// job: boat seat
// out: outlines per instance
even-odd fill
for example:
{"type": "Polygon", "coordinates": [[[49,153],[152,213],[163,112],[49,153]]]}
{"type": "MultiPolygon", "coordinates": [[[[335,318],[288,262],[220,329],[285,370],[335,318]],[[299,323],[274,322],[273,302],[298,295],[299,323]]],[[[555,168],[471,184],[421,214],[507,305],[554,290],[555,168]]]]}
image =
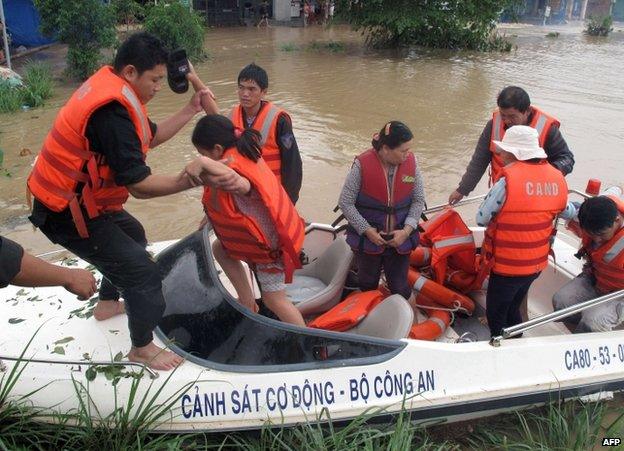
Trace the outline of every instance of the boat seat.
{"type": "Polygon", "coordinates": [[[321,256],[301,269],[295,271],[292,283],[286,285],[287,295],[303,315],[325,312],[338,303],[341,297],[345,281],[352,263],[353,253],[343,237],[337,237],[321,256]]]}
{"type": "Polygon", "coordinates": [[[409,303],[400,295],[396,294],[390,296],[384,300],[378,305],[358,324],[346,332],[356,334],[388,339],[398,340],[408,337],[414,318],[414,313],[409,303]]]}

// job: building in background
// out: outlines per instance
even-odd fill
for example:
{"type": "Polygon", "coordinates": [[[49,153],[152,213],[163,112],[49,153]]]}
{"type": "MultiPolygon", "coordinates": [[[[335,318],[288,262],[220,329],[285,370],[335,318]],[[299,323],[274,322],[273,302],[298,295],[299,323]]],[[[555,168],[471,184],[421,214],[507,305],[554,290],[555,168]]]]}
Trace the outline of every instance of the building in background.
{"type": "MultiPolygon", "coordinates": [[[[193,9],[205,16],[208,25],[217,26],[254,25],[260,20],[260,6],[263,0],[193,0],[193,9]]],[[[275,24],[295,26],[303,26],[303,5],[304,0],[268,0],[269,6],[269,18],[271,23],[275,24]]],[[[310,0],[315,1],[321,5],[330,3],[328,1],[310,0]]]]}
{"type": "Polygon", "coordinates": [[[548,12],[547,16],[548,22],[557,23],[572,20],[584,20],[591,16],[600,16],[613,15],[615,20],[624,20],[624,0],[525,0],[524,7],[520,14],[521,18],[529,18],[538,19],[543,17],[548,12]]]}

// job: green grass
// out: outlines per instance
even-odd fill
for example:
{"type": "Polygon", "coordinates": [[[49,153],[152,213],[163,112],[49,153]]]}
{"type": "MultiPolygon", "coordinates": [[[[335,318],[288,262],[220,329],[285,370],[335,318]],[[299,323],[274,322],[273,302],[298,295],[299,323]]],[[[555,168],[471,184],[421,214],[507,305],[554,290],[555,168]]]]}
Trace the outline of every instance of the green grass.
{"type": "Polygon", "coordinates": [[[18,110],[22,105],[22,94],[21,89],[12,88],[6,83],[0,82],[0,113],[4,113],[11,112],[18,110]]]}
{"type": "Polygon", "coordinates": [[[325,42],[313,41],[308,45],[308,49],[316,51],[329,51],[332,53],[337,53],[346,51],[346,46],[344,43],[337,41],[329,41],[325,42]]]}
{"type": "Polygon", "coordinates": [[[5,113],[17,111],[24,105],[31,107],[38,107],[43,105],[53,94],[53,85],[54,85],[50,68],[46,64],[37,62],[30,62],[25,65],[22,78],[23,82],[23,87],[12,87],[6,82],[0,82],[0,113],[5,113]]]}
{"type": "Polygon", "coordinates": [[[297,44],[293,43],[284,43],[280,45],[280,50],[286,52],[291,52],[298,51],[301,49],[300,48],[297,44]]]}
{"type": "MultiPolygon", "coordinates": [[[[340,427],[333,425],[325,411],[323,424],[309,423],[289,428],[267,425],[258,433],[210,434],[150,434],[148,429],[162,419],[162,415],[169,403],[164,406],[150,405],[157,393],[132,398],[137,391],[130,389],[130,399],[107,418],[98,418],[88,397],[84,398],[82,407],[75,412],[64,415],[52,414],[53,424],[35,422],[35,413],[42,414],[31,407],[9,403],[0,411],[0,449],[62,449],[66,450],[99,449],[218,449],[311,451],[402,450],[420,450],[425,451],[475,449],[563,451],[592,449],[604,437],[622,437],[624,430],[624,413],[605,426],[606,405],[597,403],[585,404],[578,402],[552,405],[544,408],[480,420],[474,427],[464,423],[425,428],[411,424],[406,413],[397,415],[392,424],[380,426],[368,423],[372,414],[365,414],[340,427]]],[[[84,395],[82,387],[76,391],[84,395]]]]}
{"type": "Polygon", "coordinates": [[[47,64],[39,62],[29,62],[25,67],[23,78],[25,86],[25,90],[23,99],[25,104],[31,107],[38,107],[43,105],[45,100],[49,99],[53,93],[53,82],[51,70],[47,64]]]}
{"type": "MultiPolygon", "coordinates": [[[[609,410],[606,403],[583,403],[579,401],[573,402],[559,402],[543,408],[522,412],[507,416],[501,421],[497,423],[495,428],[489,427],[479,428],[467,441],[470,447],[481,449],[530,450],[537,449],[545,451],[573,450],[583,451],[599,445],[603,437],[622,437],[624,433],[624,414],[620,414],[614,421],[608,422],[605,417],[609,410]]],[[[621,406],[616,410],[621,412],[621,406]]],[[[621,405],[622,399],[617,403],[621,405]]]]}

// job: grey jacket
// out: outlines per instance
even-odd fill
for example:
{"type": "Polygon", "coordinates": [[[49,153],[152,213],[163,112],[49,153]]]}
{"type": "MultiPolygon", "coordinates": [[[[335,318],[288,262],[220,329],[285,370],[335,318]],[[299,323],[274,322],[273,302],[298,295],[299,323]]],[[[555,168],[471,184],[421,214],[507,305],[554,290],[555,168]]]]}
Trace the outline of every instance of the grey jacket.
{"type": "MultiPolygon", "coordinates": [[[[458,192],[465,196],[472,192],[484,174],[491,161],[492,155],[490,149],[490,142],[492,131],[492,120],[489,120],[484,129],[480,137],[471,159],[457,189],[458,192]]],[[[572,170],[575,162],[574,157],[562,135],[558,127],[552,126],[549,131],[544,144],[544,149],[548,157],[548,161],[565,175],[569,174],[572,170]]]]}

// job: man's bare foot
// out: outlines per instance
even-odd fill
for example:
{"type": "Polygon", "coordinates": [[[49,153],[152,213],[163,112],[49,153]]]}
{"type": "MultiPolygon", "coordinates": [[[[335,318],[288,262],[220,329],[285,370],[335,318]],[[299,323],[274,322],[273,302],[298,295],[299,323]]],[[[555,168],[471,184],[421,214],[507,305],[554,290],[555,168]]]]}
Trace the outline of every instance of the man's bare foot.
{"type": "Polygon", "coordinates": [[[152,342],[143,347],[132,347],[128,355],[128,359],[133,362],[142,363],[156,370],[163,370],[168,371],[180,365],[184,360],[183,358],[171,352],[161,348],[152,342]]]}
{"type": "Polygon", "coordinates": [[[114,300],[99,300],[94,308],[93,315],[96,320],[101,321],[105,320],[117,315],[125,313],[125,306],[123,302],[114,300]]]}

